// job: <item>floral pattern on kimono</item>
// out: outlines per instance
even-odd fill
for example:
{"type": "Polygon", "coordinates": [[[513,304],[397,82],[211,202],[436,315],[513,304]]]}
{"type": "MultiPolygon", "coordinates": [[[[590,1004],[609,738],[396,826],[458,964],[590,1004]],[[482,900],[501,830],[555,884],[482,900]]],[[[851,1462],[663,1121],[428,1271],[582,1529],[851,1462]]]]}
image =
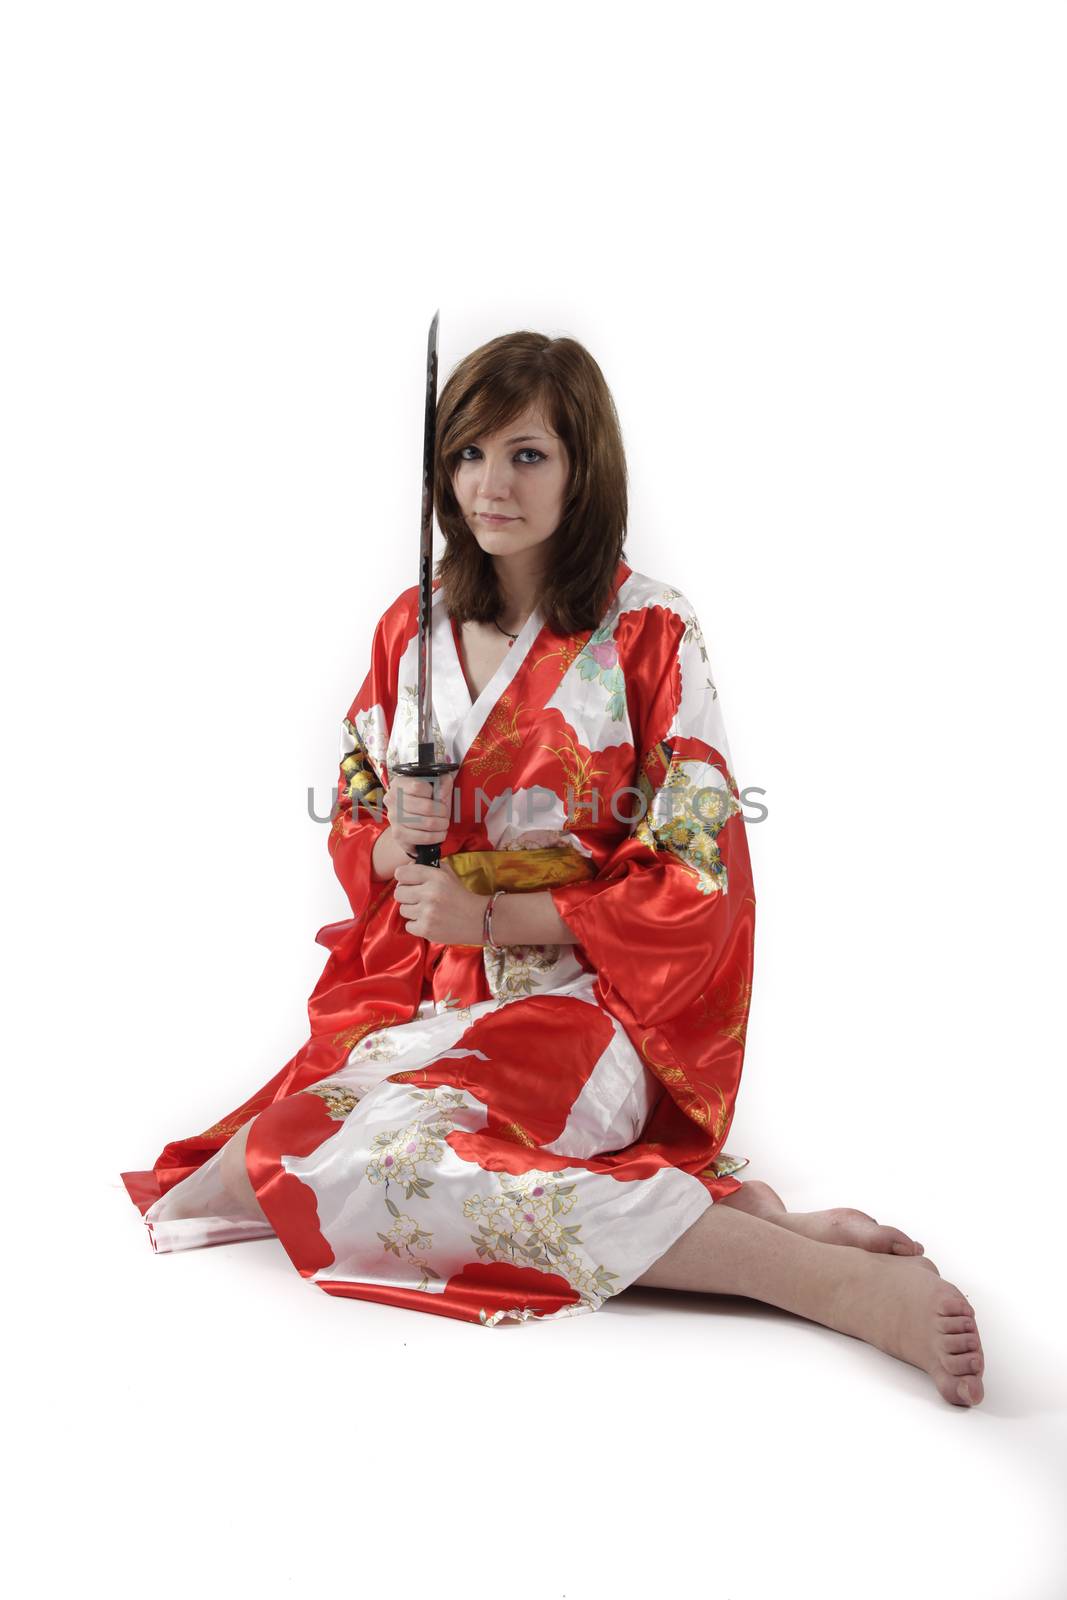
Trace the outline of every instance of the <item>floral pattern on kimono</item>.
{"type": "Polygon", "coordinates": [[[395,764],[415,757],[418,589],[404,590],[374,628],[368,674],[342,722],[338,794],[327,847],[352,915],[318,931],[328,959],[308,1003],[310,1038],[270,1080],[204,1132],[169,1143],[150,1171],[122,1173],[157,1252],[276,1235],[300,1274],[328,1293],[457,1317],[484,1325],[593,1311],[635,1281],[715,1202],[736,1190],[745,1160],[724,1150],[740,1080],[751,991],[755,904],[745,826],[703,630],[686,595],[619,563],[611,602],[596,629],[557,636],[536,608],[482,692],[472,697],[461,667],[459,634],[436,583],[430,612],[435,751],[458,762],[451,822],[440,852],[475,870],[547,892],[575,942],[504,949],[439,944],[410,934],[388,880],[374,877],[372,848],[388,821],[379,807],[395,764]]]}

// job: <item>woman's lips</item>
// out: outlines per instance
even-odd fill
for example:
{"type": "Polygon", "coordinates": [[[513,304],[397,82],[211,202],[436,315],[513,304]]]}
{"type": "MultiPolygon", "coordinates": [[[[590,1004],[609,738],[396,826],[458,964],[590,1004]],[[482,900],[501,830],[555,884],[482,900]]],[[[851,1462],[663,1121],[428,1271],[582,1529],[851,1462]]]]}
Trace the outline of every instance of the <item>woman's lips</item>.
{"type": "Polygon", "coordinates": [[[492,525],[502,525],[516,519],[515,518],[484,514],[479,514],[480,519],[492,525]]]}

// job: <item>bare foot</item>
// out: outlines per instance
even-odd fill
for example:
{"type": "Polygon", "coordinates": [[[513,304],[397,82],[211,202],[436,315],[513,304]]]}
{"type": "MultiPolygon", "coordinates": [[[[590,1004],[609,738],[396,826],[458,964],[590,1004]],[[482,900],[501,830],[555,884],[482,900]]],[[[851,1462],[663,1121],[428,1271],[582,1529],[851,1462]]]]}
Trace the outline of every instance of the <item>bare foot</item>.
{"type": "Polygon", "coordinates": [[[835,1295],[829,1325],[930,1373],[943,1397],[954,1405],[973,1406],[984,1398],[984,1356],[972,1306],[959,1289],[949,1281],[913,1271],[907,1261],[874,1256],[852,1246],[855,1260],[835,1295]]]}
{"type": "Polygon", "coordinates": [[[895,1227],[880,1224],[869,1215],[853,1208],[833,1208],[810,1212],[784,1212],[772,1214],[769,1220],[819,1242],[851,1246],[873,1252],[914,1259],[923,1257],[923,1246],[895,1227]]]}
{"type": "Polygon", "coordinates": [[[753,1214],[818,1242],[852,1246],[874,1252],[914,1259],[922,1259],[924,1247],[899,1229],[880,1224],[868,1214],[852,1208],[836,1208],[807,1212],[788,1212],[782,1199],[769,1185],[760,1180],[746,1180],[720,1203],[753,1214]]]}

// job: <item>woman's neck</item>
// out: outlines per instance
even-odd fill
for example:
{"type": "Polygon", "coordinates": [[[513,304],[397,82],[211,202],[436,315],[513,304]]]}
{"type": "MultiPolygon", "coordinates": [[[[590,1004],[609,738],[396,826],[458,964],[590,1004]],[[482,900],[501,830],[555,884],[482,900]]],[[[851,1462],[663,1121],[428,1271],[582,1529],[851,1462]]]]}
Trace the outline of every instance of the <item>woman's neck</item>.
{"type": "Polygon", "coordinates": [[[536,549],[510,558],[494,557],[494,565],[501,596],[501,607],[496,619],[503,628],[512,633],[518,632],[536,606],[541,587],[543,568],[536,549]]]}

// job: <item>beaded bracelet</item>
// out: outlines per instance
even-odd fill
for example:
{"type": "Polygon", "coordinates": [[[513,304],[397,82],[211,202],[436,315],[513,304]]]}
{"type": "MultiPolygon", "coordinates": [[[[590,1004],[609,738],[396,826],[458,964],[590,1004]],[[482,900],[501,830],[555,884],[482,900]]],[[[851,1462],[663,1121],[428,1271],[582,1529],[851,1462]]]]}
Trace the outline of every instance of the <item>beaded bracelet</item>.
{"type": "Polygon", "coordinates": [[[483,923],[483,942],[493,953],[503,953],[504,947],[495,943],[492,932],[492,913],[496,900],[506,891],[498,890],[489,897],[485,909],[483,923]]]}

